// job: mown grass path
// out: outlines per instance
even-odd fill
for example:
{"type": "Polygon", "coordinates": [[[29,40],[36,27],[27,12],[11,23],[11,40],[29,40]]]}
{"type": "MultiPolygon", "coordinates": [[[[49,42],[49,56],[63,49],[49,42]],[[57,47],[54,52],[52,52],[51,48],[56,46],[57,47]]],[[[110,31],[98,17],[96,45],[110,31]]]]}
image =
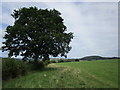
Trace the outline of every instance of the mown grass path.
{"type": "Polygon", "coordinates": [[[31,72],[25,76],[20,77],[10,80],[3,82],[3,88],[117,88],[118,86],[117,81],[118,83],[117,73],[118,75],[117,64],[117,60],[108,60],[106,61],[91,61],[77,62],[61,63],[49,64],[47,68],[45,70],[41,71],[37,71],[31,72]]]}

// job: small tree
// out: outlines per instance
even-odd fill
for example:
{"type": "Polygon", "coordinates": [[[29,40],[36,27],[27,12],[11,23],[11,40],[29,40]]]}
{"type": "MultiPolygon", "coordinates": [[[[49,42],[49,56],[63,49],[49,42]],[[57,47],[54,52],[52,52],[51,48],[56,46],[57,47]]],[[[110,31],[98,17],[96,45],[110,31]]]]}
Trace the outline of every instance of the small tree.
{"type": "Polygon", "coordinates": [[[8,51],[9,53],[9,57],[14,56],[12,55],[16,56],[20,55],[24,57],[22,58],[34,58],[35,62],[39,62],[38,61],[39,58],[43,58],[43,61],[48,60],[50,55],[55,57],[59,55],[61,56],[65,56],[66,58],[66,54],[70,51],[71,47],[69,45],[70,42],[73,37],[73,33],[66,33],[66,26],[64,25],[62,17],[60,16],[61,14],[60,12],[54,9],[53,10],[43,9],[39,9],[36,7],[30,7],[28,8],[22,8],[18,10],[14,10],[13,14],[12,15],[15,20],[14,24],[13,26],[9,26],[7,27],[5,37],[4,35],[5,42],[3,42],[4,46],[2,47],[3,49],[3,51],[8,51]]]}

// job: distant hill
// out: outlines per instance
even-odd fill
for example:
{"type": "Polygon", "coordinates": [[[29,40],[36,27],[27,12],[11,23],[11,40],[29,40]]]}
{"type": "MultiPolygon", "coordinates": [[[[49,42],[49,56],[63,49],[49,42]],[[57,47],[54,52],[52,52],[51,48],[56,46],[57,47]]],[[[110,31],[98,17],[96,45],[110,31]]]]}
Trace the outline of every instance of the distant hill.
{"type": "Polygon", "coordinates": [[[120,59],[120,57],[107,57],[95,56],[87,56],[79,59],[82,60],[97,60],[110,59],[120,59]]]}

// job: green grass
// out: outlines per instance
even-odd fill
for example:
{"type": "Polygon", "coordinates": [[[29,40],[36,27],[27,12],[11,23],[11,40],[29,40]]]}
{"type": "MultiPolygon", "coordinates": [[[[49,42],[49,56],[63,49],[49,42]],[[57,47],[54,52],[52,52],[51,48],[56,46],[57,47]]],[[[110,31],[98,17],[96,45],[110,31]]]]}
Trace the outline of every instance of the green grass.
{"type": "Polygon", "coordinates": [[[88,86],[89,83],[89,86],[96,87],[113,87],[111,88],[116,87],[118,87],[118,60],[100,60],[96,61],[86,61],[71,63],[73,62],[67,63],[61,63],[58,65],[73,67],[71,68],[78,69],[81,71],[81,75],[83,76],[81,76],[86,82],[88,86]],[[91,84],[93,85],[90,85],[91,84]]]}
{"type": "Polygon", "coordinates": [[[3,81],[3,88],[117,88],[118,86],[118,60],[101,60],[97,61],[90,61],[72,62],[58,63],[47,65],[49,66],[42,71],[36,71],[28,73],[26,76],[22,76],[17,78],[6,81],[3,81]]]}

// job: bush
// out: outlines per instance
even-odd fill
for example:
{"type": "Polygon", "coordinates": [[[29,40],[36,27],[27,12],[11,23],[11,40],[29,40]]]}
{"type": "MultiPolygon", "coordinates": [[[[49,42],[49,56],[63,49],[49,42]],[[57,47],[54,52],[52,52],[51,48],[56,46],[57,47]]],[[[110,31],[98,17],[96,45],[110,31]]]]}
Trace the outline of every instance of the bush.
{"type": "Polygon", "coordinates": [[[56,63],[56,61],[49,61],[52,63],[56,63]]]}
{"type": "Polygon", "coordinates": [[[33,69],[36,70],[40,70],[44,68],[47,64],[47,62],[40,61],[36,64],[35,65],[33,61],[33,69]]]}
{"type": "Polygon", "coordinates": [[[78,60],[80,59],[75,59],[76,62],[80,61],[78,60]]]}
{"type": "Polygon", "coordinates": [[[3,59],[2,62],[2,79],[5,80],[12,78],[14,78],[21,75],[25,75],[27,72],[27,68],[26,64],[22,61],[13,59],[3,59]]]}

